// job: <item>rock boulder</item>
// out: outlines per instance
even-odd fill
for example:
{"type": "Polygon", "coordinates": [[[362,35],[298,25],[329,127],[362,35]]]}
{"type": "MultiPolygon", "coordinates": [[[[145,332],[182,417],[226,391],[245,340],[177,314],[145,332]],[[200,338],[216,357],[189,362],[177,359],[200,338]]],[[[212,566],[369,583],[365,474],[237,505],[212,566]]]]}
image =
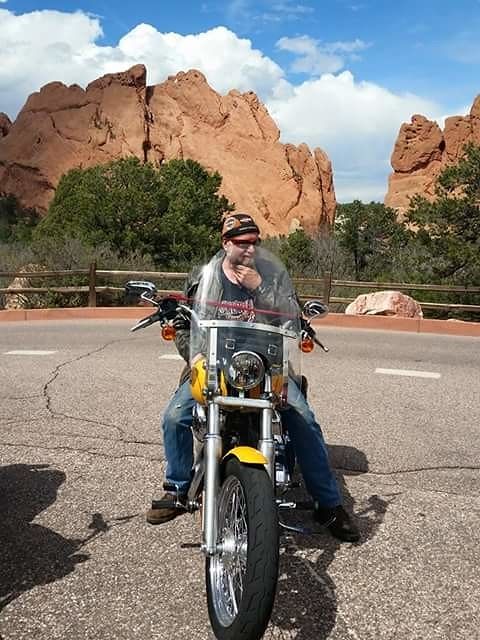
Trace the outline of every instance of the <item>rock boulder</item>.
{"type": "Polygon", "coordinates": [[[383,315],[412,318],[420,318],[424,316],[420,305],[414,299],[409,296],[397,291],[379,291],[360,295],[346,307],[345,314],[350,315],[383,315]]]}

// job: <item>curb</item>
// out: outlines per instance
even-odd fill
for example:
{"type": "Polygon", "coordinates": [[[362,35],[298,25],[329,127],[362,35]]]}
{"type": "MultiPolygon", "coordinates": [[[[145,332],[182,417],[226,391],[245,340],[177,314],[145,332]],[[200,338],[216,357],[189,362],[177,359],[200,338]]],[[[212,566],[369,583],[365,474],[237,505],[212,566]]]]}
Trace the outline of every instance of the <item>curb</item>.
{"type": "Polygon", "coordinates": [[[473,337],[480,337],[480,322],[471,322],[452,320],[442,320],[415,318],[400,318],[389,316],[359,316],[331,313],[323,319],[314,322],[315,325],[331,326],[356,329],[395,331],[429,334],[440,334],[473,337]]]}
{"type": "MultiPolygon", "coordinates": [[[[313,324],[318,325],[358,329],[397,331],[440,334],[475,337],[480,337],[480,322],[469,322],[450,320],[439,320],[415,318],[398,318],[390,316],[354,316],[335,313],[331,313],[327,316],[313,324]]],[[[136,320],[148,315],[151,307],[84,307],[80,308],[25,309],[17,310],[0,310],[0,322],[47,320],[105,319],[127,319],[136,320]]]]}

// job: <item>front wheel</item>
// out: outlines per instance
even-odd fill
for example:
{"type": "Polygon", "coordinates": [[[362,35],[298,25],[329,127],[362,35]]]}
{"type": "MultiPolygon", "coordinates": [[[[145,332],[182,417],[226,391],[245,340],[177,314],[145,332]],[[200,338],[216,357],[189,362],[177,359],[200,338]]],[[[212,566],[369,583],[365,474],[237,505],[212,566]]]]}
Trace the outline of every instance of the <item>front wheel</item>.
{"type": "Polygon", "coordinates": [[[213,630],[218,640],[256,640],[262,637],[269,621],[274,601],[278,573],[279,545],[278,519],[272,483],[265,469],[242,464],[233,457],[227,464],[218,499],[218,536],[219,552],[206,560],[206,579],[208,610],[213,630]]]}

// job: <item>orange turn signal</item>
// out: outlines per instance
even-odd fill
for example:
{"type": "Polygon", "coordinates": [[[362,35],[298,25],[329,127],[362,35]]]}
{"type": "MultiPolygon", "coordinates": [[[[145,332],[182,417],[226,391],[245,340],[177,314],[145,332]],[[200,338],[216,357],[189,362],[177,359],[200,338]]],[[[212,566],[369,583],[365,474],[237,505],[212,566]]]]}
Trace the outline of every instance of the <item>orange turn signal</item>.
{"type": "Polygon", "coordinates": [[[168,324],[167,324],[162,327],[161,331],[162,337],[163,339],[169,341],[174,340],[174,339],[176,335],[176,331],[174,327],[168,324]]]}
{"type": "Polygon", "coordinates": [[[302,352],[306,353],[310,353],[314,348],[314,344],[313,340],[309,337],[302,339],[300,343],[300,348],[302,352]]]}

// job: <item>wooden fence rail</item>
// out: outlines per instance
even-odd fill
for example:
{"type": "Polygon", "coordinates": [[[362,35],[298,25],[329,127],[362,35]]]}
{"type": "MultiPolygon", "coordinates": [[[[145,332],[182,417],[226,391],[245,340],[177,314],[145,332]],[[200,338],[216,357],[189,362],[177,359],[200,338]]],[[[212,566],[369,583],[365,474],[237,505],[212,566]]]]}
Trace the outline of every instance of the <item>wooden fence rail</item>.
{"type": "MultiPolygon", "coordinates": [[[[96,306],[98,293],[110,293],[124,291],[122,286],[98,286],[98,280],[112,280],[147,279],[165,281],[183,282],[188,274],[180,272],[105,270],[98,269],[93,261],[88,269],[30,272],[22,272],[0,271],[0,279],[11,279],[20,278],[27,281],[34,279],[56,279],[67,277],[82,277],[88,279],[88,284],[82,286],[22,287],[0,288],[0,294],[45,294],[51,292],[65,294],[88,294],[88,306],[96,306]]],[[[300,290],[300,298],[317,297],[329,304],[334,303],[340,303],[347,304],[353,301],[355,297],[341,297],[332,295],[332,289],[354,289],[414,291],[421,291],[462,294],[480,294],[480,286],[433,285],[425,284],[333,280],[330,273],[326,273],[324,278],[293,278],[294,283],[300,290]],[[301,291],[303,287],[308,287],[308,296],[301,291]]],[[[463,304],[428,302],[418,301],[423,309],[433,309],[456,310],[480,312],[480,304],[463,304]]],[[[172,288],[157,290],[161,295],[174,292],[172,288]]]]}

